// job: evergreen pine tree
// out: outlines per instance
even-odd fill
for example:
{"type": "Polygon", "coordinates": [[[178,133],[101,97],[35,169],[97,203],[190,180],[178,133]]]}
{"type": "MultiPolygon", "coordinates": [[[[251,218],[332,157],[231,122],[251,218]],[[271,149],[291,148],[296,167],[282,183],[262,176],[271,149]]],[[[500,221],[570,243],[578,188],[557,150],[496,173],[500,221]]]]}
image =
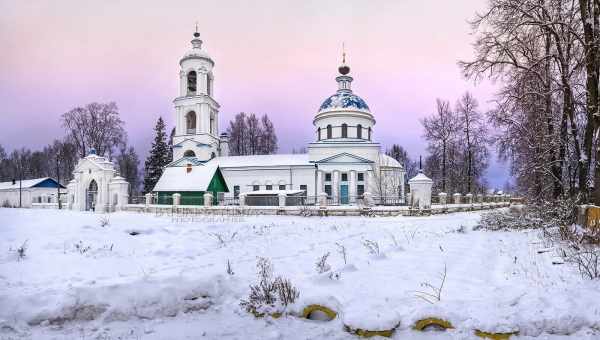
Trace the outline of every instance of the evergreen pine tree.
{"type": "Polygon", "coordinates": [[[144,192],[146,193],[151,192],[161,176],[164,168],[169,162],[169,147],[166,140],[165,124],[160,116],[154,129],[156,133],[149,155],[145,162],[144,175],[144,192]]]}
{"type": "Polygon", "coordinates": [[[170,134],[168,142],[169,150],[169,152],[167,156],[168,163],[172,162],[173,160],[173,141],[175,134],[175,127],[173,127],[170,134]]]}

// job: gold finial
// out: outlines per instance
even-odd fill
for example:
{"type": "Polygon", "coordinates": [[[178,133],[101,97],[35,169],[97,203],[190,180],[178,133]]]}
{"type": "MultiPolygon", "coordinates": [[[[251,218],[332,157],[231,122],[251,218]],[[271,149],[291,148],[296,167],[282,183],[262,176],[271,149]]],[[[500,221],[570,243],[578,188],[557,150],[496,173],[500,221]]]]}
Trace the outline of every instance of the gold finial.
{"type": "Polygon", "coordinates": [[[345,64],[346,53],[345,52],[345,42],[342,43],[343,57],[343,64],[345,64]]]}

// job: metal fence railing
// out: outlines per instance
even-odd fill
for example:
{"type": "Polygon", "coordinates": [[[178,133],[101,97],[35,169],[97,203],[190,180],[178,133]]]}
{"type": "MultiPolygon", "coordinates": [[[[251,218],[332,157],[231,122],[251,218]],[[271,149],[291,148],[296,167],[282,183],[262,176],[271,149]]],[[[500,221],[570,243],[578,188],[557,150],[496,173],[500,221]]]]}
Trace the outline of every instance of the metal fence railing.
{"type": "Polygon", "coordinates": [[[275,195],[267,195],[263,196],[255,195],[250,195],[245,198],[245,204],[248,206],[279,206],[279,197],[275,195]]]}
{"type": "Polygon", "coordinates": [[[220,197],[218,200],[217,205],[222,206],[235,206],[239,205],[239,198],[233,197],[220,197]]]}
{"type": "Polygon", "coordinates": [[[129,196],[128,203],[131,204],[145,204],[146,201],[145,196],[129,196]]]}
{"type": "Polygon", "coordinates": [[[285,201],[285,205],[288,206],[313,206],[318,205],[318,197],[314,196],[287,196],[285,201]]]}
{"type": "MultiPolygon", "coordinates": [[[[363,206],[371,203],[376,206],[404,206],[408,205],[409,193],[406,197],[396,196],[381,196],[373,195],[368,203],[364,195],[344,196],[329,196],[325,198],[327,206],[333,206],[354,205],[363,206]]],[[[245,198],[245,205],[250,206],[279,206],[279,195],[247,195],[245,198]]],[[[319,206],[321,197],[317,196],[300,196],[288,195],[285,199],[285,206],[319,206]]],[[[458,204],[475,204],[501,202],[498,196],[486,195],[473,195],[471,199],[465,195],[461,195],[458,204]]],[[[212,205],[217,206],[240,206],[240,199],[235,197],[220,195],[213,197],[212,205]]],[[[196,195],[182,194],[180,198],[180,205],[185,205],[204,206],[204,195],[196,195]]],[[[173,194],[152,194],[150,204],[167,205],[173,205],[173,194]]],[[[128,204],[146,204],[146,196],[130,196],[128,200],[128,204]]],[[[442,203],[442,196],[434,193],[431,197],[431,204],[437,205],[442,203]]],[[[445,200],[445,204],[456,204],[454,195],[448,195],[445,200]]],[[[506,201],[506,197],[501,200],[506,201]]]]}
{"type": "Polygon", "coordinates": [[[400,206],[407,205],[407,203],[404,197],[396,196],[374,196],[373,199],[375,205],[388,206],[400,206]]]}

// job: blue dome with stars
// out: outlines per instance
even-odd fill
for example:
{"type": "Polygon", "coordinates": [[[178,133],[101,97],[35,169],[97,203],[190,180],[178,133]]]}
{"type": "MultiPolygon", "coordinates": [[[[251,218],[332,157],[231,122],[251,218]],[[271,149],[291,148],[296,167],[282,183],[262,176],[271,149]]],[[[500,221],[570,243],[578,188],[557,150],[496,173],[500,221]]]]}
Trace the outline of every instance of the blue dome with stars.
{"type": "Polygon", "coordinates": [[[349,91],[338,91],[337,93],[331,96],[324,101],[320,107],[319,112],[334,110],[346,109],[353,110],[370,111],[369,107],[363,99],[349,91]]]}

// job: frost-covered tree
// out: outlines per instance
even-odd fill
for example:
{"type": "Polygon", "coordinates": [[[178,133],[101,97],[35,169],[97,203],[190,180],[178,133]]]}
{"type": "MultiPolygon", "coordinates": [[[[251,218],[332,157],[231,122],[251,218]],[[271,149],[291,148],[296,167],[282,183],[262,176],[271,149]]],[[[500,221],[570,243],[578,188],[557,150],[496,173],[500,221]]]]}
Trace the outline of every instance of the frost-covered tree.
{"type": "Polygon", "coordinates": [[[227,132],[229,136],[229,147],[231,155],[245,155],[272,154],[276,152],[278,148],[277,143],[277,138],[274,126],[266,114],[259,119],[254,113],[248,114],[242,112],[236,115],[229,125],[227,132]]]}
{"type": "Polygon", "coordinates": [[[448,101],[437,99],[437,110],[434,115],[425,118],[421,121],[424,128],[424,136],[428,143],[428,148],[429,155],[426,161],[426,170],[432,177],[437,188],[444,192],[448,192],[449,189],[456,190],[456,184],[449,179],[454,178],[457,167],[456,164],[458,160],[457,139],[457,130],[459,126],[457,117],[451,109],[448,101]],[[452,186],[448,186],[451,182],[452,186]]]}
{"type": "Polygon", "coordinates": [[[458,101],[456,107],[456,113],[459,129],[458,140],[459,142],[457,146],[460,150],[463,176],[462,188],[461,192],[472,193],[481,189],[481,181],[488,164],[489,155],[488,146],[489,141],[488,130],[483,116],[478,110],[478,101],[467,91],[458,101]]]}
{"type": "Polygon", "coordinates": [[[71,179],[73,170],[78,158],[75,146],[67,140],[64,141],[57,140],[39,150],[32,150],[24,148],[13,150],[10,155],[5,155],[0,161],[0,181],[8,181],[21,178],[25,179],[45,177],[51,177],[57,179],[64,185],[71,179]]]}
{"type": "Polygon", "coordinates": [[[124,178],[128,181],[130,185],[129,190],[129,196],[134,196],[138,194],[140,178],[139,177],[139,158],[133,147],[131,146],[127,148],[126,146],[122,146],[119,151],[119,153],[116,158],[116,162],[118,166],[120,176],[124,178]]]}
{"type": "Polygon", "coordinates": [[[260,154],[272,154],[276,153],[278,149],[278,144],[277,146],[278,141],[273,123],[271,121],[266,114],[261,117],[261,121],[262,135],[260,145],[261,145],[260,150],[260,154]]]}
{"type": "Polygon", "coordinates": [[[408,155],[407,151],[401,146],[397,144],[393,144],[392,147],[386,150],[386,154],[396,160],[403,165],[406,172],[406,180],[407,180],[417,175],[418,169],[418,162],[411,159],[408,155]]]}
{"type": "Polygon", "coordinates": [[[171,163],[173,160],[173,142],[176,130],[175,131],[175,127],[173,127],[170,133],[168,141],[169,152],[168,157],[168,163],[171,163]]]}
{"type": "MultiPolygon", "coordinates": [[[[476,79],[487,77],[502,81],[503,88],[498,94],[496,108],[490,112],[490,119],[498,132],[495,140],[501,156],[512,161],[512,170],[517,180],[517,186],[534,198],[557,198],[562,195],[580,195],[585,198],[589,196],[590,184],[600,178],[593,151],[595,136],[598,95],[598,36],[600,9],[598,1],[520,0],[490,0],[487,9],[476,16],[472,23],[476,39],[474,60],[459,63],[466,77],[476,79]]],[[[597,198],[600,202],[600,192],[597,198]]]]}
{"type": "Polygon", "coordinates": [[[161,176],[163,172],[163,168],[169,163],[169,148],[166,139],[165,125],[162,116],[158,118],[155,128],[155,135],[149,155],[145,161],[144,172],[144,187],[143,191],[146,193],[151,192],[161,176]]]}
{"type": "Polygon", "coordinates": [[[117,105],[113,102],[107,103],[97,103],[93,102],[83,107],[77,107],[63,114],[61,120],[70,140],[76,145],[79,156],[84,158],[88,153],[90,148],[94,148],[97,154],[110,157],[115,149],[120,145],[126,142],[127,137],[124,128],[124,123],[120,117],[117,105]]]}

